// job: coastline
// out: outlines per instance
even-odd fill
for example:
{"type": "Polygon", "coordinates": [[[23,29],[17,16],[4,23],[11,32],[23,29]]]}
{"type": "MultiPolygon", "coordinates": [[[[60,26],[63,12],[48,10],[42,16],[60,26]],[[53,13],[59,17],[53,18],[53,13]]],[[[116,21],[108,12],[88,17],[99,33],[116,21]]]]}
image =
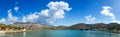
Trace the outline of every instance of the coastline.
{"type": "Polygon", "coordinates": [[[0,34],[12,33],[23,32],[33,31],[31,30],[0,30],[0,34]]]}

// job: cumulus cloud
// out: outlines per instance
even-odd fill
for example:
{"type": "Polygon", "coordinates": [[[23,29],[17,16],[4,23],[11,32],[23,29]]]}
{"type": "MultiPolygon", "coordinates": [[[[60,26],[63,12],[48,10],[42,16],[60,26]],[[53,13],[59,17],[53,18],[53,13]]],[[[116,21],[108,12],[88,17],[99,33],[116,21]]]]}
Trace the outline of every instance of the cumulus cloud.
{"type": "Polygon", "coordinates": [[[109,6],[103,6],[103,9],[100,13],[103,15],[109,16],[113,18],[110,19],[115,19],[115,15],[109,11],[111,10],[109,9],[113,9],[109,6]]]}
{"type": "Polygon", "coordinates": [[[11,8],[9,11],[8,9],[8,19],[7,19],[9,22],[10,23],[16,22],[18,19],[18,17],[13,16],[11,10],[12,12],[11,8]]]}
{"type": "Polygon", "coordinates": [[[12,9],[10,9],[6,12],[8,12],[8,14],[7,18],[4,18],[0,19],[0,23],[6,23],[11,24],[18,21],[18,17],[12,15],[12,9]]]}
{"type": "Polygon", "coordinates": [[[1,20],[0,18],[0,23],[5,23],[6,21],[3,17],[1,20]]]}
{"type": "Polygon", "coordinates": [[[86,20],[90,22],[95,22],[96,18],[91,16],[92,15],[87,15],[89,16],[85,16],[86,20]]]}
{"type": "Polygon", "coordinates": [[[103,10],[100,12],[103,16],[104,15],[111,17],[111,21],[109,22],[120,23],[120,21],[117,20],[114,14],[115,13],[110,12],[110,9],[113,9],[109,6],[103,6],[103,10]]]}
{"type": "Polygon", "coordinates": [[[65,2],[61,1],[59,2],[51,2],[47,5],[50,9],[57,10],[67,10],[68,11],[72,9],[70,7],[69,9],[69,4],[65,2]]]}
{"type": "Polygon", "coordinates": [[[27,17],[23,16],[23,22],[29,22],[36,21],[34,20],[39,18],[39,14],[35,12],[35,13],[25,16],[27,17]]]}
{"type": "Polygon", "coordinates": [[[42,12],[35,12],[32,14],[26,15],[28,16],[23,16],[23,22],[32,22],[46,24],[52,24],[55,20],[64,18],[65,17],[64,14],[65,16],[65,11],[69,11],[73,8],[69,8],[69,4],[63,1],[59,1],[61,2],[52,2],[48,3],[47,8],[48,6],[48,9],[42,10],[40,11],[42,12]]]}
{"type": "Polygon", "coordinates": [[[19,9],[19,7],[15,6],[17,7],[14,7],[14,9],[17,13],[19,9]]]}

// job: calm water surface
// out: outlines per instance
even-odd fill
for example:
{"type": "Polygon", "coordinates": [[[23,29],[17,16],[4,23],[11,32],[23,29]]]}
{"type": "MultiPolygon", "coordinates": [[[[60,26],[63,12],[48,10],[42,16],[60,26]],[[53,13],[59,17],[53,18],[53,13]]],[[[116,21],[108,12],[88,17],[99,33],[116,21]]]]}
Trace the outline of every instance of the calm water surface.
{"type": "Polygon", "coordinates": [[[120,33],[114,33],[101,31],[87,31],[73,30],[39,30],[41,31],[37,31],[25,32],[18,33],[6,34],[0,34],[0,37],[120,37],[120,33]]]}

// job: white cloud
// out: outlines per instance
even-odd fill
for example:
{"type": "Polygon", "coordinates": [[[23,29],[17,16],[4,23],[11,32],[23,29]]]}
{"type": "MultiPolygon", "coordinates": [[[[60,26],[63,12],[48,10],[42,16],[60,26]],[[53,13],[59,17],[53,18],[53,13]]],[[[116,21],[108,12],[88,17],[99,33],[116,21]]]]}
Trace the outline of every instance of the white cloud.
{"type": "Polygon", "coordinates": [[[115,19],[115,20],[110,21],[113,23],[119,23],[120,25],[120,21],[119,21],[115,19]]]}
{"type": "Polygon", "coordinates": [[[65,16],[65,11],[70,11],[71,9],[70,7],[69,9],[69,4],[63,1],[59,1],[61,2],[52,2],[48,3],[47,7],[50,9],[41,10],[41,12],[36,12],[32,14],[25,16],[23,16],[23,21],[26,22],[35,22],[45,24],[52,24],[55,20],[64,18],[65,17],[64,14],[65,16]]]}
{"type": "Polygon", "coordinates": [[[18,17],[13,16],[11,11],[13,11],[11,9],[7,11],[8,13],[8,15],[6,19],[4,18],[3,17],[0,21],[0,23],[5,23],[12,24],[13,22],[17,22],[18,21],[18,17]]]}
{"type": "Polygon", "coordinates": [[[17,7],[14,7],[14,9],[17,13],[19,9],[19,7],[15,6],[17,7]]]}
{"type": "Polygon", "coordinates": [[[67,10],[68,11],[72,9],[67,7],[69,7],[69,4],[63,1],[59,1],[61,2],[51,2],[47,5],[50,9],[57,10],[67,10]]]}
{"type": "Polygon", "coordinates": [[[11,10],[12,12],[11,8],[9,11],[8,9],[8,17],[7,15],[8,19],[7,19],[9,23],[12,23],[17,21],[18,19],[18,17],[13,16],[11,10]]]}
{"type": "Polygon", "coordinates": [[[103,9],[100,13],[103,15],[109,16],[113,18],[110,19],[115,19],[115,15],[109,11],[111,10],[109,9],[113,9],[111,7],[107,6],[103,6],[103,9]]]}
{"type": "Polygon", "coordinates": [[[1,20],[0,18],[0,23],[5,23],[6,21],[3,17],[1,20]]]}
{"type": "Polygon", "coordinates": [[[29,22],[36,21],[34,20],[39,18],[39,16],[35,11],[35,13],[28,15],[26,16],[28,17],[23,16],[23,22],[29,22]]]}
{"type": "Polygon", "coordinates": [[[103,10],[100,12],[103,16],[104,15],[111,17],[111,21],[109,22],[118,23],[120,24],[120,21],[116,19],[115,15],[113,14],[115,13],[110,12],[110,9],[113,9],[109,6],[103,6],[103,10]]]}
{"type": "Polygon", "coordinates": [[[90,22],[95,22],[96,18],[91,16],[92,15],[87,15],[89,16],[85,16],[86,20],[90,22]]]}
{"type": "Polygon", "coordinates": [[[0,23],[4,23],[11,24],[15,22],[18,22],[18,17],[14,16],[13,17],[12,10],[13,9],[10,9],[6,12],[8,12],[8,14],[7,18],[4,18],[0,19],[0,23]]]}
{"type": "Polygon", "coordinates": [[[49,16],[49,12],[48,14],[49,10],[47,8],[46,10],[42,10],[40,14],[40,15],[45,16],[49,16]]]}

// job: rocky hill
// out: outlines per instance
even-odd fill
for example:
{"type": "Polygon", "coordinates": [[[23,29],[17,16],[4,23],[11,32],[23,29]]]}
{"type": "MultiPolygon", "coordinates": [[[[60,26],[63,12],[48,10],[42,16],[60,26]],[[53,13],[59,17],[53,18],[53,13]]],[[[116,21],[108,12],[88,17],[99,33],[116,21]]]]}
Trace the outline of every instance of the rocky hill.
{"type": "Polygon", "coordinates": [[[120,30],[120,24],[116,23],[111,23],[107,24],[101,23],[91,24],[79,23],[74,25],[73,25],[69,27],[69,29],[74,30],[86,29],[91,30],[104,30],[106,31],[109,30],[107,31],[112,30],[120,30]]]}
{"type": "Polygon", "coordinates": [[[47,27],[53,27],[50,25],[45,25],[36,23],[26,22],[16,22],[11,25],[13,25],[19,27],[20,26],[24,27],[28,29],[41,29],[47,27]]]}

